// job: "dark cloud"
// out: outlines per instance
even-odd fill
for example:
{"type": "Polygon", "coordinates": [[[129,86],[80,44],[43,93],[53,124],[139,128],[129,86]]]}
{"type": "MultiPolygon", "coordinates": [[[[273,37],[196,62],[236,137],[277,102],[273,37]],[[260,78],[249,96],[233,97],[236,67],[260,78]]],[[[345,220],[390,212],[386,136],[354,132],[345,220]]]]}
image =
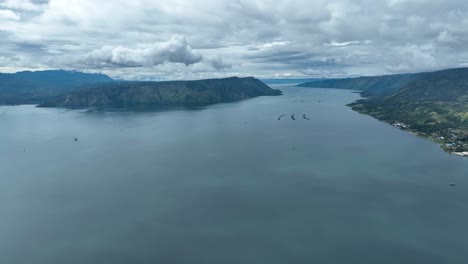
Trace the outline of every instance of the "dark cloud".
{"type": "Polygon", "coordinates": [[[212,67],[217,70],[231,69],[233,65],[228,63],[224,62],[223,58],[220,56],[213,58],[209,61],[212,67]]]}
{"type": "Polygon", "coordinates": [[[37,43],[29,43],[26,42],[22,43],[16,43],[14,47],[14,50],[25,53],[42,53],[45,48],[46,50],[47,46],[48,45],[37,43]]]}

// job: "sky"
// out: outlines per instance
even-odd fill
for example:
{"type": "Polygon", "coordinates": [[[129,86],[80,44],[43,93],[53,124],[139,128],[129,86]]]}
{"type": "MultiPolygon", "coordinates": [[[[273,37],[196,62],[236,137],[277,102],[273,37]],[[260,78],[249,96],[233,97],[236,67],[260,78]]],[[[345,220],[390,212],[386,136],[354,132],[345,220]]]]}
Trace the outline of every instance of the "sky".
{"type": "Polygon", "coordinates": [[[253,76],[261,78],[281,77],[328,78],[367,75],[375,75],[427,71],[457,67],[468,67],[468,2],[464,0],[224,0],[10,0],[0,0],[0,72],[14,72],[28,70],[62,69],[105,73],[114,78],[131,80],[188,79],[216,78],[230,76],[253,76]]]}

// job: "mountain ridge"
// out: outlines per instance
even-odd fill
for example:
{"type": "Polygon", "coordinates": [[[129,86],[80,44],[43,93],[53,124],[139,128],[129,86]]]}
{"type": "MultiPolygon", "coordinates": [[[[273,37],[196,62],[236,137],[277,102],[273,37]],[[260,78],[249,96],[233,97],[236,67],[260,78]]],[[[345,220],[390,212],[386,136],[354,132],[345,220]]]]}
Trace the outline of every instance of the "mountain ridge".
{"type": "Polygon", "coordinates": [[[357,90],[362,92],[360,94],[366,97],[388,95],[396,91],[400,88],[412,82],[423,78],[432,72],[423,72],[421,73],[411,73],[387,75],[354,77],[350,78],[329,79],[313,81],[299,84],[300,87],[323,88],[331,88],[357,90]]]}
{"type": "Polygon", "coordinates": [[[282,95],[281,91],[273,89],[257,79],[252,77],[241,78],[237,77],[231,77],[227,78],[184,81],[144,82],[116,82],[78,91],[62,96],[57,97],[39,104],[39,107],[69,107],[73,108],[90,107],[107,107],[105,106],[119,107],[149,105],[169,106],[178,105],[194,106],[233,101],[266,95],[282,95]]]}

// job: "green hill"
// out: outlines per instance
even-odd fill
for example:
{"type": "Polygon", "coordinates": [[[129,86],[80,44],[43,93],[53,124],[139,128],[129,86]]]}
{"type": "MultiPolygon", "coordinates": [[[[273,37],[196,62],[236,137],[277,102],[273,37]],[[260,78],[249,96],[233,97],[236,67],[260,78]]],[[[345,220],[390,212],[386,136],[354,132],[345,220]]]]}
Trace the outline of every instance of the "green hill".
{"type": "Polygon", "coordinates": [[[421,79],[410,82],[406,84],[396,91],[389,95],[383,96],[378,96],[366,99],[360,100],[354,103],[350,104],[353,110],[370,115],[376,118],[414,132],[443,144],[443,148],[448,151],[468,151],[468,68],[462,68],[458,69],[452,69],[429,73],[425,73],[421,79]]]}
{"type": "Polygon", "coordinates": [[[231,77],[233,78],[187,81],[147,82],[117,82],[75,92],[49,100],[39,105],[42,107],[101,107],[105,106],[120,107],[153,105],[158,106],[187,105],[192,106],[234,101],[258,96],[269,95],[282,95],[281,91],[272,89],[261,81],[252,77],[244,78],[231,77]]]}

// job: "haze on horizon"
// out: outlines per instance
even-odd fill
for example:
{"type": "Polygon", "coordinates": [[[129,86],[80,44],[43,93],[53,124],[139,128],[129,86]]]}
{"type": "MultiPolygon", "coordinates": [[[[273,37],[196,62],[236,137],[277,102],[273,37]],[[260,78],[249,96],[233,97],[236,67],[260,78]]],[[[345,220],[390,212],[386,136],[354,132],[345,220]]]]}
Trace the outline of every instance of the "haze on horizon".
{"type": "Polygon", "coordinates": [[[282,77],[335,77],[413,72],[468,66],[468,6],[464,0],[387,0],[383,1],[367,0],[248,0],[225,1],[213,0],[195,1],[181,0],[163,1],[141,0],[0,0],[0,72],[13,72],[25,70],[62,69],[104,73],[116,78],[129,79],[194,79],[231,76],[282,77]]]}

